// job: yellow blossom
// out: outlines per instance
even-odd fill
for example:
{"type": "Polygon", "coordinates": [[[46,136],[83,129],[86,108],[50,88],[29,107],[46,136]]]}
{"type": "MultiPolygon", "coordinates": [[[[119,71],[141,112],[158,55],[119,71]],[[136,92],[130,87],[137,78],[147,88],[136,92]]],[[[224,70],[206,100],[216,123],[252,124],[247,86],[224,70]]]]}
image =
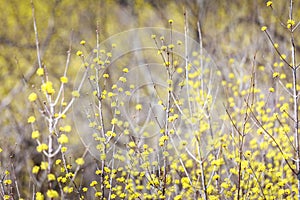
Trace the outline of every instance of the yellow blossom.
{"type": "Polygon", "coordinates": [[[58,198],[59,196],[58,192],[54,190],[50,189],[47,191],[47,197],[52,199],[53,198],[58,198]]]}
{"type": "Polygon", "coordinates": [[[83,165],[85,162],[83,158],[78,158],[78,160],[77,158],[75,162],[79,165],[83,165]]]}
{"type": "Polygon", "coordinates": [[[36,198],[36,200],[44,200],[44,196],[41,192],[37,192],[35,196],[36,198]]]}
{"type": "Polygon", "coordinates": [[[83,54],[83,52],[81,51],[77,51],[76,54],[78,56],[82,56],[83,54]]]}
{"type": "Polygon", "coordinates": [[[80,97],[80,95],[79,91],[76,90],[72,92],[72,96],[74,97],[78,97],[76,98],[80,97]]]}
{"type": "Polygon", "coordinates": [[[48,145],[44,143],[41,144],[36,147],[36,148],[38,152],[42,152],[43,151],[48,150],[48,145]]]}
{"type": "Polygon", "coordinates": [[[96,181],[92,181],[90,184],[91,187],[93,187],[99,183],[96,181]]]}
{"type": "Polygon", "coordinates": [[[109,74],[105,73],[104,75],[103,73],[103,78],[109,78],[109,74]]]}
{"type": "Polygon", "coordinates": [[[124,73],[128,73],[129,69],[128,71],[128,68],[124,68],[123,71],[124,73]]]}
{"type": "Polygon", "coordinates": [[[31,135],[32,139],[35,139],[39,138],[40,135],[39,131],[33,131],[31,135]]]}
{"type": "Polygon", "coordinates": [[[67,135],[63,134],[60,134],[62,135],[58,138],[58,142],[61,144],[65,144],[69,142],[67,135]]]}
{"type": "Polygon", "coordinates": [[[85,40],[81,40],[80,43],[81,45],[85,45],[86,41],[85,40]]]}
{"type": "Polygon", "coordinates": [[[55,162],[56,165],[58,165],[63,161],[61,159],[57,159],[55,162]]]}
{"type": "Polygon", "coordinates": [[[112,53],[111,52],[107,52],[106,56],[107,54],[107,57],[112,57],[112,53]]]}
{"type": "Polygon", "coordinates": [[[270,89],[269,87],[269,92],[273,93],[275,90],[272,86],[270,89]]]}
{"type": "Polygon", "coordinates": [[[35,174],[37,174],[39,172],[40,168],[39,166],[34,166],[32,169],[32,173],[35,174]]]}
{"type": "Polygon", "coordinates": [[[70,125],[66,125],[66,126],[60,128],[61,131],[67,132],[71,132],[72,128],[70,125]]]}
{"type": "Polygon", "coordinates": [[[290,28],[295,25],[295,21],[291,19],[288,19],[287,22],[287,28],[290,28]]]}
{"type": "Polygon", "coordinates": [[[136,110],[142,110],[142,104],[137,104],[135,107],[136,110]]]}
{"type": "Polygon", "coordinates": [[[36,72],[37,75],[39,76],[43,76],[44,74],[44,69],[42,68],[38,68],[36,72]]]}
{"type": "Polygon", "coordinates": [[[128,143],[128,146],[132,148],[136,147],[136,146],[135,142],[132,141],[128,143]]]}
{"type": "Polygon", "coordinates": [[[261,29],[261,31],[266,31],[267,29],[267,27],[266,26],[262,26],[261,29]]]}
{"type": "Polygon", "coordinates": [[[34,123],[36,120],[34,116],[30,116],[28,119],[28,123],[34,123]]]}
{"type": "Polygon", "coordinates": [[[68,78],[65,76],[64,76],[60,78],[60,81],[63,83],[67,83],[68,82],[68,78]]]}
{"type": "Polygon", "coordinates": [[[271,2],[273,1],[269,1],[265,4],[269,7],[270,6],[271,7],[273,3],[271,2]]]}
{"type": "Polygon", "coordinates": [[[113,125],[117,124],[118,120],[117,118],[112,118],[111,123],[113,125]]]}
{"type": "Polygon", "coordinates": [[[41,90],[46,94],[51,95],[55,93],[55,90],[54,90],[52,82],[49,81],[45,82],[45,83],[41,85],[41,90]]]}
{"type": "Polygon", "coordinates": [[[37,94],[33,92],[28,96],[28,100],[31,102],[32,102],[36,101],[37,97],[37,94]]]}
{"type": "Polygon", "coordinates": [[[67,147],[62,147],[61,150],[62,154],[63,153],[67,151],[67,147]]]}
{"type": "Polygon", "coordinates": [[[273,78],[276,78],[280,75],[279,72],[274,72],[273,74],[273,78]]]}
{"type": "Polygon", "coordinates": [[[67,193],[72,193],[74,189],[73,187],[65,186],[63,189],[64,192],[67,193]]]}
{"type": "Polygon", "coordinates": [[[127,81],[125,77],[120,77],[119,80],[120,81],[124,83],[127,81]]]}
{"type": "Polygon", "coordinates": [[[51,173],[47,175],[48,181],[52,181],[56,180],[55,175],[51,173]]]}
{"type": "Polygon", "coordinates": [[[46,170],[47,169],[49,164],[47,163],[49,162],[46,162],[42,161],[40,167],[42,170],[46,170]]]}
{"type": "Polygon", "coordinates": [[[5,179],[3,183],[6,185],[11,185],[12,184],[12,180],[8,179],[6,179],[6,181],[5,179]]]}

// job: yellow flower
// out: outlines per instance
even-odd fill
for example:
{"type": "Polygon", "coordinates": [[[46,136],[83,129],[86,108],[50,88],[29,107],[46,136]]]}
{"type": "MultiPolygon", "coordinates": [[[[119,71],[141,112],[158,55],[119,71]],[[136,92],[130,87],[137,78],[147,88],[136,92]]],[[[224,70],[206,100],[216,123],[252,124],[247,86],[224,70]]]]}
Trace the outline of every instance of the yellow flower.
{"type": "Polygon", "coordinates": [[[291,89],[293,86],[293,84],[291,83],[287,83],[286,86],[286,88],[291,89]]]}
{"type": "Polygon", "coordinates": [[[72,129],[70,125],[67,125],[63,127],[60,127],[60,130],[66,132],[71,132],[72,129]]]}
{"type": "Polygon", "coordinates": [[[137,147],[136,146],[135,142],[132,141],[128,143],[128,146],[131,148],[137,147]]]}
{"type": "Polygon", "coordinates": [[[58,198],[59,196],[58,192],[54,190],[51,189],[47,191],[47,197],[50,198],[58,198]]]}
{"type": "Polygon", "coordinates": [[[118,120],[117,118],[112,118],[111,123],[113,125],[117,124],[118,120]]]}
{"type": "Polygon", "coordinates": [[[60,81],[63,83],[67,83],[68,82],[68,78],[65,76],[64,76],[60,78],[60,81]]]}
{"type": "MultiPolygon", "coordinates": [[[[174,44],[172,44],[168,45],[169,50],[170,49],[173,49],[174,48],[174,44]]],[[[175,63],[175,61],[173,62],[175,63]]],[[[174,65],[175,65],[176,64],[174,64],[174,65]]]]}
{"type": "Polygon", "coordinates": [[[72,188],[74,187],[65,186],[63,189],[64,192],[67,193],[72,193],[74,189],[72,188]]]}
{"type": "Polygon", "coordinates": [[[269,87],[269,92],[273,93],[275,90],[272,86],[270,89],[269,87]]]}
{"type": "Polygon", "coordinates": [[[54,174],[51,173],[47,175],[48,181],[54,181],[56,179],[54,174]]]}
{"type": "Polygon", "coordinates": [[[274,72],[273,74],[273,78],[277,78],[279,76],[279,72],[274,72]]]}
{"type": "Polygon", "coordinates": [[[83,52],[81,51],[77,51],[76,54],[78,56],[82,56],[83,54],[83,52]]]}
{"type": "Polygon", "coordinates": [[[173,22],[173,20],[171,19],[168,21],[171,25],[173,22]]]}
{"type": "Polygon", "coordinates": [[[36,148],[38,152],[42,152],[43,151],[48,150],[48,145],[44,143],[41,144],[36,147],[36,148]]]}
{"type": "Polygon", "coordinates": [[[47,169],[49,164],[47,163],[49,162],[46,162],[42,161],[40,167],[42,170],[46,170],[47,169]]]}
{"type": "Polygon", "coordinates": [[[63,127],[63,131],[66,132],[71,132],[72,128],[70,125],[67,125],[63,127]]]}
{"type": "Polygon", "coordinates": [[[161,50],[163,51],[167,50],[167,46],[163,45],[162,47],[161,45],[161,50]]]}
{"type": "Polygon", "coordinates": [[[287,28],[290,28],[295,25],[295,21],[291,19],[288,19],[287,22],[287,28]]]}
{"type": "Polygon", "coordinates": [[[152,35],[151,36],[152,39],[156,39],[156,35],[154,34],[152,35]]]}
{"type": "Polygon", "coordinates": [[[93,187],[98,184],[97,181],[92,181],[90,184],[91,187],[93,187]]]}
{"type": "Polygon", "coordinates": [[[44,69],[42,68],[38,68],[36,72],[37,75],[39,76],[43,76],[44,74],[44,69]]]}
{"type": "Polygon", "coordinates": [[[55,90],[54,90],[52,82],[48,81],[46,82],[43,84],[42,83],[41,90],[46,94],[47,94],[51,95],[55,93],[55,90]]]}
{"type": "Polygon", "coordinates": [[[269,1],[265,4],[269,7],[270,6],[271,8],[272,4],[272,1],[269,1]]]}
{"type": "Polygon", "coordinates": [[[136,110],[142,110],[142,104],[137,104],[135,107],[136,110]]]}
{"type": "Polygon", "coordinates": [[[39,166],[34,166],[32,169],[32,173],[35,174],[37,174],[39,172],[40,168],[39,166]]]}
{"type": "Polygon", "coordinates": [[[100,157],[100,158],[103,162],[106,158],[106,154],[101,154],[100,157]]]}
{"type": "Polygon", "coordinates": [[[62,147],[61,150],[62,153],[64,153],[69,149],[66,147],[62,147]]]}
{"type": "Polygon", "coordinates": [[[33,131],[31,137],[33,138],[31,139],[35,139],[39,138],[40,134],[39,131],[33,131]]]}
{"type": "Polygon", "coordinates": [[[227,182],[223,182],[221,185],[222,188],[226,189],[230,186],[227,182]]]}
{"type": "Polygon", "coordinates": [[[286,59],[286,55],[285,54],[281,54],[280,57],[281,60],[286,59]]]}
{"type": "Polygon", "coordinates": [[[170,66],[170,62],[166,61],[164,64],[164,66],[169,67],[170,66]]]}
{"type": "Polygon", "coordinates": [[[44,200],[44,196],[41,192],[37,192],[35,196],[36,198],[36,200],[44,200]]]}
{"type": "Polygon", "coordinates": [[[83,165],[85,162],[83,158],[78,158],[78,160],[77,158],[75,162],[79,165],[83,165]]]}
{"type": "Polygon", "coordinates": [[[37,94],[33,92],[28,96],[28,100],[31,102],[34,102],[37,98],[37,94]]]}
{"type": "Polygon", "coordinates": [[[37,119],[33,116],[30,116],[28,119],[28,123],[34,123],[36,120],[37,119]]]}
{"type": "Polygon", "coordinates": [[[72,96],[74,97],[78,97],[76,98],[80,97],[80,95],[79,91],[76,90],[72,92],[72,96]]]}
{"type": "Polygon", "coordinates": [[[95,195],[95,197],[101,197],[102,196],[102,192],[96,192],[95,195]]]}
{"type": "Polygon", "coordinates": [[[104,75],[103,73],[103,78],[109,78],[109,74],[105,73],[104,75]]]}
{"type": "Polygon", "coordinates": [[[58,165],[63,161],[61,159],[57,159],[55,162],[56,165],[58,165]]]}
{"type": "Polygon", "coordinates": [[[65,144],[69,142],[68,137],[64,134],[60,134],[62,135],[58,138],[58,142],[61,144],[65,144]]]}
{"type": "Polygon", "coordinates": [[[80,43],[81,45],[85,45],[86,41],[85,40],[81,40],[80,43]]]}
{"type": "Polygon", "coordinates": [[[181,183],[183,188],[187,188],[191,187],[189,180],[189,178],[188,177],[184,177],[182,178],[181,179],[181,183]]]}
{"type": "Polygon", "coordinates": [[[6,180],[4,180],[4,184],[7,185],[8,185],[12,184],[12,180],[8,179],[6,180]]]}
{"type": "Polygon", "coordinates": [[[120,77],[119,80],[120,81],[124,83],[126,82],[126,78],[124,77],[120,77]]]}
{"type": "Polygon", "coordinates": [[[261,31],[266,31],[267,29],[267,27],[266,26],[262,26],[261,29],[261,31]]]}

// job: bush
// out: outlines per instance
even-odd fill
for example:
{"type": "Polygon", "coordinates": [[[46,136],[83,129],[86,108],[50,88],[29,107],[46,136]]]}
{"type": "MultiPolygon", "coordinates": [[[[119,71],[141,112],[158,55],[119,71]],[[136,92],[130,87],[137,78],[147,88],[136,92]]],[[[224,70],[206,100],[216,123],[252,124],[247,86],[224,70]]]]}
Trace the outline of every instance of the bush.
{"type": "MultiPolygon", "coordinates": [[[[98,29],[96,48],[89,52],[84,40],[80,41],[81,49],[75,53],[82,63],[72,90],[70,81],[75,79],[68,75],[72,53],[71,44],[67,55],[66,64],[59,81],[51,77],[51,71],[42,63],[36,20],[34,15],[34,29],[36,37],[37,57],[37,66],[36,75],[40,80],[40,84],[30,89],[28,100],[33,109],[26,120],[31,127],[31,139],[23,142],[24,147],[30,148],[31,154],[16,155],[3,148],[1,156],[7,160],[2,161],[3,172],[0,190],[2,199],[26,198],[41,199],[78,199],[257,199],[299,199],[300,181],[299,175],[300,165],[299,113],[298,96],[299,86],[298,82],[297,45],[295,35],[298,26],[293,17],[293,2],[290,3],[288,21],[279,21],[289,39],[287,44],[280,45],[273,39],[272,32],[267,26],[261,26],[261,32],[265,34],[273,49],[274,63],[267,61],[263,64],[257,63],[259,53],[240,61],[230,58],[226,69],[222,69],[203,48],[201,27],[198,22],[198,43],[188,36],[187,15],[185,21],[184,33],[176,32],[173,27],[175,22],[169,19],[167,28],[142,28],[119,33],[100,43],[98,29]],[[29,160],[26,164],[27,170],[18,170],[18,164],[25,156],[29,160]],[[85,148],[76,147],[79,141],[73,134],[76,130],[85,148]],[[239,69],[243,64],[248,70],[239,69]],[[27,173],[22,176],[15,171],[27,173]],[[290,44],[290,48],[283,47],[290,44]]],[[[269,1],[265,4],[274,11],[276,7],[269,1]]]]}

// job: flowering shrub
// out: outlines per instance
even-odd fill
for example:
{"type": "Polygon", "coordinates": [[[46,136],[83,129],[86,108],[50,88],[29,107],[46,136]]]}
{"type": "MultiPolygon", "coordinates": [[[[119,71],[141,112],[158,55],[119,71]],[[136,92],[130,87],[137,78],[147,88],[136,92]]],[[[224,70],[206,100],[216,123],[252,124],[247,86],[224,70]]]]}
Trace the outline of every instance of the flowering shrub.
{"type": "MultiPolygon", "coordinates": [[[[16,165],[12,153],[10,162],[3,162],[0,186],[0,194],[3,199],[30,198],[39,200],[46,199],[224,199],[300,199],[300,164],[299,109],[298,100],[299,94],[296,32],[299,25],[293,16],[293,4],[291,0],[288,20],[281,20],[281,16],[276,16],[278,22],[288,38],[288,42],[278,41],[273,37],[272,28],[265,24],[261,25],[260,32],[266,36],[265,45],[270,44],[274,59],[266,58],[265,63],[257,63],[260,52],[246,58],[251,62],[230,58],[223,70],[203,48],[201,27],[198,22],[198,43],[188,36],[188,20],[185,14],[184,34],[174,30],[175,21],[169,19],[167,28],[149,28],[135,29],[115,35],[102,42],[97,29],[97,45],[90,53],[85,40],[80,41],[81,48],[72,54],[72,44],[68,51],[65,68],[57,80],[51,76],[51,72],[42,61],[35,15],[33,6],[34,31],[36,37],[37,59],[37,69],[34,74],[39,80],[39,86],[31,87],[27,99],[33,111],[24,119],[31,128],[30,146],[34,146],[34,159],[28,163],[27,176],[23,179],[15,174],[16,165]],[[70,61],[72,57],[80,58],[82,66],[76,79],[69,75],[70,61]],[[84,147],[73,154],[76,145],[75,132],[77,132],[84,147]],[[247,75],[240,69],[242,65],[247,68],[247,75]],[[28,181],[30,190],[26,191],[28,181]]],[[[269,0],[265,5],[276,15],[276,4],[269,0]]],[[[0,147],[0,153],[6,149],[0,147]]]]}

